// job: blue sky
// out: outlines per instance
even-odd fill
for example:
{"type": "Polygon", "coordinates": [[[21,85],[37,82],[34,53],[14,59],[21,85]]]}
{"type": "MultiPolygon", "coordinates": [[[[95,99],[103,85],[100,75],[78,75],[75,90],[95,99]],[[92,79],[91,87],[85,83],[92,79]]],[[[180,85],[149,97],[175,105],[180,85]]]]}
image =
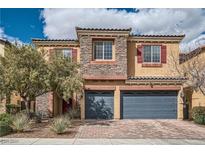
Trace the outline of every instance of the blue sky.
{"type": "MultiPolygon", "coordinates": [[[[27,8],[23,9],[10,9],[2,8],[4,9],[0,9],[0,27],[3,27],[4,31],[5,34],[11,36],[15,38],[18,38],[23,42],[27,43],[31,42],[31,38],[44,38],[43,30],[43,26],[44,24],[42,18],[40,17],[41,15],[41,11],[44,9],[34,9],[30,8],[26,9],[27,8]]],[[[135,11],[132,9],[124,9],[120,8],[117,10],[125,10],[129,12],[135,11]]]]}
{"type": "Polygon", "coordinates": [[[41,18],[40,20],[40,11],[41,13],[42,9],[1,9],[0,12],[1,17],[0,26],[4,28],[4,33],[10,36],[18,38],[22,41],[25,42],[29,42],[32,40],[29,38],[33,37],[37,37],[41,38],[44,37],[43,34],[43,23],[41,18]]]}
{"type": "Polygon", "coordinates": [[[76,38],[75,26],[83,27],[104,28],[132,28],[132,33],[141,34],[186,34],[185,38],[180,45],[183,50],[190,50],[199,46],[205,43],[205,9],[136,9],[131,9],[0,9],[0,39],[2,37],[11,41],[17,40],[17,41],[25,43],[30,43],[32,38],[66,39],[71,38],[71,39],[76,38]]]}

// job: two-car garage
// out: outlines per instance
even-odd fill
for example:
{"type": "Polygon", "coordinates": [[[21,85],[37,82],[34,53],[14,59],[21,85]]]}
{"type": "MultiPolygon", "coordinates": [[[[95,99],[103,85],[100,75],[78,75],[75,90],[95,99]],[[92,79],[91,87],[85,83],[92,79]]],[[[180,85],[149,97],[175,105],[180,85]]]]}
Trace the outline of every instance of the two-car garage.
{"type": "MultiPolygon", "coordinates": [[[[177,117],[177,91],[121,91],[120,94],[120,118],[123,119],[176,119],[177,117]]],[[[85,96],[85,119],[113,119],[114,117],[114,91],[86,91],[85,96]]]]}

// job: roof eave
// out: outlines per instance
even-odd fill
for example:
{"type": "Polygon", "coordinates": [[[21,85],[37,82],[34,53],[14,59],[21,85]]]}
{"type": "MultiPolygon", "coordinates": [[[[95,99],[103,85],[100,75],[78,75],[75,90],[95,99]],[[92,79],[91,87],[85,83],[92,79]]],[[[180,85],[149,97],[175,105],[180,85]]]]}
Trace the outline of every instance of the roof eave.
{"type": "Polygon", "coordinates": [[[168,41],[181,42],[185,36],[186,35],[130,35],[130,38],[129,36],[128,41],[138,41],[136,42],[140,41],[139,42],[143,40],[158,41],[168,41]]]}
{"type": "Polygon", "coordinates": [[[8,41],[9,40],[1,39],[0,37],[0,42],[2,42],[7,45],[10,45],[12,43],[8,41]]]}
{"type": "Polygon", "coordinates": [[[32,41],[33,44],[37,46],[55,46],[64,45],[64,46],[68,45],[68,46],[70,45],[79,46],[79,44],[78,40],[62,40],[58,39],[57,41],[57,39],[53,40],[45,39],[39,39],[33,38],[32,41]]]}
{"type": "Polygon", "coordinates": [[[104,28],[106,29],[100,28],[84,28],[76,27],[76,31],[78,39],[79,39],[79,36],[82,35],[93,35],[91,34],[100,35],[110,34],[121,35],[126,35],[127,37],[129,36],[132,29],[131,28],[127,29],[108,29],[104,28]]]}

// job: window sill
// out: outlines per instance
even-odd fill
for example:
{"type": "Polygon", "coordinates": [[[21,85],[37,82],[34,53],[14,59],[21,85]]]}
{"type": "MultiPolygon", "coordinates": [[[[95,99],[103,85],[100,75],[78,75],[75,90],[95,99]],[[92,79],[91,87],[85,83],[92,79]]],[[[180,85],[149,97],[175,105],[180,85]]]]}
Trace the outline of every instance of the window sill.
{"type": "Polygon", "coordinates": [[[143,65],[142,63],[142,67],[162,67],[162,64],[160,63],[156,63],[148,64],[144,63],[143,65]]]}
{"type": "Polygon", "coordinates": [[[110,60],[111,61],[105,60],[101,60],[103,61],[92,61],[89,63],[94,64],[116,64],[116,61],[110,60]]]}

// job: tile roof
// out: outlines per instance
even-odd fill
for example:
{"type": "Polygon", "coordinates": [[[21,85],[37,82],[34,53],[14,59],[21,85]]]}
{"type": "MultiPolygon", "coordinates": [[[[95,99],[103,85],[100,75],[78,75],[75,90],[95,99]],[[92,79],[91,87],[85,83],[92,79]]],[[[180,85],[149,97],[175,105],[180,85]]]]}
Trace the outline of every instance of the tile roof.
{"type": "Polygon", "coordinates": [[[198,48],[193,50],[194,51],[192,51],[188,53],[180,53],[179,58],[180,63],[183,63],[192,58],[195,57],[200,54],[204,52],[205,52],[205,50],[201,50],[205,48],[205,46],[202,46],[198,48]]]}
{"type": "Polygon", "coordinates": [[[147,80],[165,80],[163,81],[171,80],[175,81],[176,80],[186,80],[186,78],[182,77],[169,77],[165,76],[167,77],[161,76],[130,76],[129,75],[128,80],[142,80],[140,81],[147,80]]]}
{"type": "Polygon", "coordinates": [[[86,28],[76,27],[76,30],[85,30],[98,31],[130,31],[133,29],[129,28],[125,29],[115,28],[86,28]]]}
{"type": "Polygon", "coordinates": [[[2,38],[0,38],[0,42],[1,41],[5,42],[6,40],[2,38]]]}
{"type": "Polygon", "coordinates": [[[11,44],[9,41],[3,38],[0,38],[0,41],[6,44],[11,44]]]}
{"type": "Polygon", "coordinates": [[[131,36],[140,37],[185,37],[184,33],[183,35],[147,35],[141,34],[143,35],[138,34],[140,35],[136,34],[132,34],[131,36]]]}

